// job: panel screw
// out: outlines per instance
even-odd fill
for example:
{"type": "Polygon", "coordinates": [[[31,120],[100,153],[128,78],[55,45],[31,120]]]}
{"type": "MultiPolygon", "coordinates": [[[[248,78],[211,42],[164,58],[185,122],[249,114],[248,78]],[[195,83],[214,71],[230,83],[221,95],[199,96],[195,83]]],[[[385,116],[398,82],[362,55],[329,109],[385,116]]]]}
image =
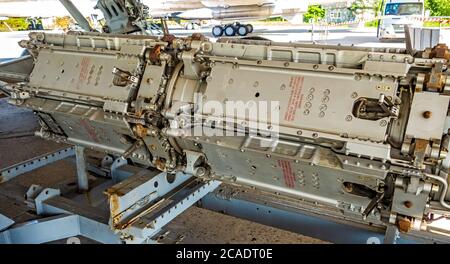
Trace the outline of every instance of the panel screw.
{"type": "Polygon", "coordinates": [[[423,111],[423,116],[426,120],[427,119],[431,118],[432,114],[433,113],[429,111],[425,111],[424,113],[423,111]]]}
{"type": "Polygon", "coordinates": [[[411,201],[406,201],[405,200],[404,205],[406,208],[411,208],[413,205],[411,201]]]}

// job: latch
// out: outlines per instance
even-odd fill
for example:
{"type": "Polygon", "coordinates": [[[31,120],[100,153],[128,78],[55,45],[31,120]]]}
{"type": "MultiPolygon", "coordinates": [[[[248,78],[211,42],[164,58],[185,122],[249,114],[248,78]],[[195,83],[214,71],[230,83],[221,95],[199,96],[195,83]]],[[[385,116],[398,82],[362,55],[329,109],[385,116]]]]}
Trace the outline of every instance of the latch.
{"type": "Polygon", "coordinates": [[[124,87],[128,85],[129,84],[133,84],[133,83],[137,84],[139,82],[139,78],[136,76],[132,75],[132,73],[127,71],[122,70],[116,67],[114,67],[112,72],[114,76],[113,80],[113,84],[116,86],[124,87]]]}
{"type": "Polygon", "coordinates": [[[399,102],[394,102],[392,98],[388,97],[381,93],[378,99],[372,98],[361,98],[357,100],[354,104],[353,111],[353,115],[357,118],[369,120],[378,120],[383,118],[390,117],[397,118],[399,115],[399,108],[398,106],[399,102]]]}

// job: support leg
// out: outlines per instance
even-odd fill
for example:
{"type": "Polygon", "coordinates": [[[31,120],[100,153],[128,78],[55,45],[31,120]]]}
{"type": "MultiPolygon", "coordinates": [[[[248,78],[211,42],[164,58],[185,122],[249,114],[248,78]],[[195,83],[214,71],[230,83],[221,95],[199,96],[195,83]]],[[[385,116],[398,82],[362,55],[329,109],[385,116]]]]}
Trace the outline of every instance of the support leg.
{"type": "Polygon", "coordinates": [[[75,147],[76,157],[77,176],[78,182],[78,188],[80,192],[84,192],[88,191],[89,187],[88,180],[88,176],[86,168],[86,162],[85,158],[84,147],[78,146],[75,147]]]}
{"type": "Polygon", "coordinates": [[[399,237],[399,231],[397,227],[398,226],[393,225],[389,225],[386,230],[384,241],[384,244],[396,244],[397,240],[399,237]]]}

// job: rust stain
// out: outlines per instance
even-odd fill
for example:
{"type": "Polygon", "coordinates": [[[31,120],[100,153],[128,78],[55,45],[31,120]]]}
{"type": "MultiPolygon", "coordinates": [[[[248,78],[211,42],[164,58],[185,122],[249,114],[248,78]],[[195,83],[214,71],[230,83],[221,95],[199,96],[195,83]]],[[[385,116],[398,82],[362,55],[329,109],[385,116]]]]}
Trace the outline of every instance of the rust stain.
{"type": "Polygon", "coordinates": [[[140,124],[138,124],[134,127],[134,131],[137,136],[141,138],[143,138],[147,136],[147,131],[149,130],[140,124]]]}
{"type": "Polygon", "coordinates": [[[399,231],[403,233],[407,233],[412,229],[412,225],[411,220],[410,220],[407,218],[403,218],[399,220],[398,220],[397,224],[399,231]]]}
{"type": "Polygon", "coordinates": [[[121,197],[125,194],[119,189],[117,189],[113,187],[111,188],[109,188],[103,193],[109,196],[115,195],[121,197]]]}
{"type": "Polygon", "coordinates": [[[149,55],[149,60],[154,64],[159,64],[160,61],[161,47],[160,45],[156,45],[151,51],[149,55]]]}
{"type": "Polygon", "coordinates": [[[155,161],[156,168],[162,171],[165,171],[166,168],[166,164],[164,159],[160,158],[155,161]]]}
{"type": "Polygon", "coordinates": [[[112,218],[113,216],[113,224],[115,227],[120,220],[120,213],[119,209],[120,207],[118,199],[119,198],[115,195],[111,195],[109,198],[110,208],[110,213],[112,218]]]}

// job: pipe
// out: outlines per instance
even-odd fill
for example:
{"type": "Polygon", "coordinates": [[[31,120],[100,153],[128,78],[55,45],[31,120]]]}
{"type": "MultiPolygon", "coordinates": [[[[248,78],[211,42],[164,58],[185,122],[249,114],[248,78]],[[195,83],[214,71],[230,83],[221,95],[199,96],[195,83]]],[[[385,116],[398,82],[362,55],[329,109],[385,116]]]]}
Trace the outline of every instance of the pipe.
{"type": "Polygon", "coordinates": [[[89,31],[94,31],[87,20],[83,15],[72,2],[71,0],[59,0],[62,4],[76,21],[84,30],[89,31]]]}
{"type": "Polygon", "coordinates": [[[440,182],[442,186],[443,189],[441,193],[439,201],[442,206],[447,209],[450,209],[450,205],[446,203],[445,199],[448,189],[448,185],[447,181],[443,178],[438,176],[426,173],[424,173],[424,176],[429,178],[440,182]]]}
{"type": "Polygon", "coordinates": [[[10,96],[10,94],[8,90],[6,88],[7,83],[2,81],[0,81],[0,96],[2,92],[4,94],[7,96],[10,96]]]}
{"type": "Polygon", "coordinates": [[[89,189],[88,174],[87,175],[86,162],[84,149],[85,148],[81,146],[77,146],[75,147],[76,159],[77,175],[78,185],[79,192],[82,193],[87,192],[89,189]]]}

